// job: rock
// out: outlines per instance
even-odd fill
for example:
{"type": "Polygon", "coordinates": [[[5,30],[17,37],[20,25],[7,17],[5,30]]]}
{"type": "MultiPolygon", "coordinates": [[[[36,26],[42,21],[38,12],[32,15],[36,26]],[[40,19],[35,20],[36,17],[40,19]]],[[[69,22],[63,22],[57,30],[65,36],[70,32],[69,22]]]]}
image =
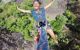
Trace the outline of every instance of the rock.
{"type": "Polygon", "coordinates": [[[23,0],[16,0],[17,3],[19,3],[23,2],[23,0]]]}
{"type": "MultiPolygon", "coordinates": [[[[46,11],[48,16],[51,17],[50,20],[53,19],[51,20],[56,19],[54,18],[58,15],[61,15],[65,12],[66,8],[67,0],[53,0],[55,2],[46,10],[48,11],[46,11]]],[[[44,0],[43,2],[45,6],[49,4],[51,1],[51,0],[49,0],[47,4],[44,0]]]]}
{"type": "Polygon", "coordinates": [[[3,3],[7,3],[12,1],[11,0],[7,0],[6,2],[6,0],[2,0],[3,3]]]}
{"type": "Polygon", "coordinates": [[[15,0],[6,0],[8,1],[5,0],[0,1],[4,4],[14,1],[15,0]]]}
{"type": "Polygon", "coordinates": [[[25,41],[23,38],[22,34],[21,33],[17,33],[11,32],[5,28],[1,28],[0,26],[0,50],[33,50],[33,42],[29,41],[25,41]]]}

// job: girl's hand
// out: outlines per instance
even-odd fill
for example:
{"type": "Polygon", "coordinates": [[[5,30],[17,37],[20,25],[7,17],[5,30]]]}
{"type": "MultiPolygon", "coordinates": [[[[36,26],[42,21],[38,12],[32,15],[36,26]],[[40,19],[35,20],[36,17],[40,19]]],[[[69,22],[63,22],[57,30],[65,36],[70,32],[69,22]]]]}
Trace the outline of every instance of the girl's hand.
{"type": "Polygon", "coordinates": [[[55,0],[52,0],[46,7],[45,5],[45,9],[49,8],[53,3],[55,0]]]}
{"type": "Polygon", "coordinates": [[[38,42],[38,37],[36,36],[35,35],[34,40],[37,44],[38,42]]]}

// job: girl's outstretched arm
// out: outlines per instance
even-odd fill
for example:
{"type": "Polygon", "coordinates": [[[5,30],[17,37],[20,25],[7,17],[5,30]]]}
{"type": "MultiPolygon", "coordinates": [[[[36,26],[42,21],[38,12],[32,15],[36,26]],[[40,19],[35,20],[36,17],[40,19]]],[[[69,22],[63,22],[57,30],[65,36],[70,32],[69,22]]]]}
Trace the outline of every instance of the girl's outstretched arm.
{"type": "Polygon", "coordinates": [[[31,10],[27,10],[21,9],[18,7],[17,8],[18,10],[25,13],[31,13],[31,10]]]}
{"type": "Polygon", "coordinates": [[[46,9],[50,7],[53,3],[55,0],[51,0],[53,1],[51,2],[46,6],[44,8],[46,9]]]}

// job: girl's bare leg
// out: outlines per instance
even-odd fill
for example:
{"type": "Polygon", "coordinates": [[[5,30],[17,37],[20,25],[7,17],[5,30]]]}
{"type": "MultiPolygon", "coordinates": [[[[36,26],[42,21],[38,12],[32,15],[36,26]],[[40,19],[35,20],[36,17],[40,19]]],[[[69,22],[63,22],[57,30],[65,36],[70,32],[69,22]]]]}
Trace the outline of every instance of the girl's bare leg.
{"type": "Polygon", "coordinates": [[[46,30],[48,34],[49,32],[49,35],[53,38],[54,42],[58,44],[58,41],[56,36],[51,28],[47,28],[46,30]]]}

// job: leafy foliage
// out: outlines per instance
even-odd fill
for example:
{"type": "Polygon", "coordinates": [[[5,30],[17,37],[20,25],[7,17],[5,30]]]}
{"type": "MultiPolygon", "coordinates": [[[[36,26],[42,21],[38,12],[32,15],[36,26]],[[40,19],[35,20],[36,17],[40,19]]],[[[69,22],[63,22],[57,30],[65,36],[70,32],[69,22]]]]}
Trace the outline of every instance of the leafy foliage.
{"type": "MultiPolygon", "coordinates": [[[[57,34],[58,35],[59,43],[60,46],[58,47],[59,49],[56,50],[62,50],[63,47],[63,50],[65,50],[65,48],[66,48],[66,50],[74,50],[74,49],[79,50],[80,48],[79,47],[80,47],[80,45],[79,45],[80,43],[78,43],[78,41],[80,39],[80,34],[79,33],[80,33],[80,31],[79,31],[80,29],[79,28],[80,28],[79,20],[80,21],[79,17],[77,18],[77,15],[79,15],[79,13],[80,11],[77,11],[79,7],[79,4],[75,6],[78,6],[76,9],[74,9],[75,7],[74,3],[77,1],[73,0],[72,1],[70,0],[70,4],[72,5],[68,7],[68,9],[66,9],[65,13],[63,14],[65,17],[62,16],[58,16],[58,18],[55,19],[54,21],[51,21],[51,24],[54,29],[54,31],[59,34],[57,34]],[[66,28],[68,28],[68,29],[65,29],[65,27],[64,26],[66,26],[66,28]],[[75,40],[76,38],[77,40],[75,40]],[[72,8],[74,8],[72,9],[72,8]],[[73,10],[73,11],[72,11],[73,10]],[[62,17],[62,18],[61,17],[62,17]],[[77,44],[76,44],[77,43],[77,44]],[[59,47],[60,47],[60,48],[59,47]],[[67,48],[66,47],[67,47],[67,48]]],[[[50,44],[52,46],[53,49],[52,41],[50,44]]]]}
{"type": "Polygon", "coordinates": [[[63,28],[65,25],[67,21],[67,18],[65,16],[61,15],[59,15],[59,17],[58,15],[54,21],[51,21],[51,25],[53,26],[54,30],[55,31],[59,33],[60,32],[64,29],[63,28]]]}
{"type": "Polygon", "coordinates": [[[29,14],[21,13],[21,12],[17,10],[17,6],[19,5],[24,5],[26,6],[20,6],[24,8],[24,7],[29,8],[31,8],[31,6],[27,4],[24,3],[28,2],[29,3],[32,1],[28,0],[29,1],[24,0],[21,4],[19,4],[15,2],[11,2],[1,6],[0,8],[4,11],[0,13],[0,26],[7,28],[9,30],[13,31],[14,32],[18,32],[22,33],[23,36],[25,40],[31,40],[31,38],[29,34],[33,27],[34,20],[33,19],[31,16],[31,14],[29,14]],[[27,2],[25,2],[25,1],[26,1],[27,2]],[[17,5],[17,4],[18,4],[18,5],[17,5]]]}

